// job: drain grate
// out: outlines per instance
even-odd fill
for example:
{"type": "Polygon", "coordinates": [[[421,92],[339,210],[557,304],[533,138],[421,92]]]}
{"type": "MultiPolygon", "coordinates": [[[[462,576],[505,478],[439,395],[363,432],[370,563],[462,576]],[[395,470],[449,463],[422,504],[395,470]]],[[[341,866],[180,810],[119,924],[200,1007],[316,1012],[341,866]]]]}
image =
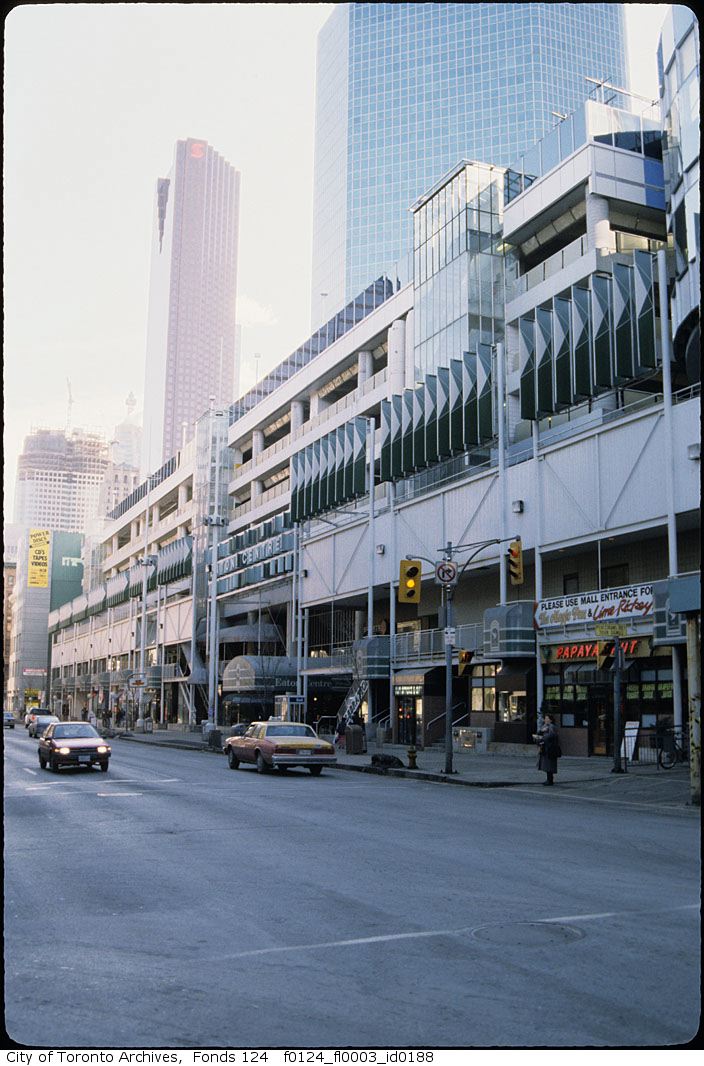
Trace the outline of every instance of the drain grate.
{"type": "Polygon", "coordinates": [[[507,923],[482,926],[472,930],[472,936],[476,939],[499,945],[511,945],[519,947],[531,947],[552,946],[573,942],[584,938],[584,932],[571,926],[548,922],[526,922],[522,923],[507,923]]]}

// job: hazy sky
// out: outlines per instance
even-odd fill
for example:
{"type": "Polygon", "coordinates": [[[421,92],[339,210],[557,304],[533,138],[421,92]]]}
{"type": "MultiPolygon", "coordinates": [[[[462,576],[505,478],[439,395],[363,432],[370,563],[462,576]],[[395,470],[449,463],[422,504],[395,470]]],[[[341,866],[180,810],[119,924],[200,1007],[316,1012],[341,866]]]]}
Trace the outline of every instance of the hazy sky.
{"type": "MultiPolygon", "coordinates": [[[[242,173],[239,258],[238,319],[243,327],[242,387],[253,383],[256,352],[261,374],[291,352],[309,335],[315,66],[316,37],[333,4],[246,4],[144,4],[30,5],[13,9],[5,24],[4,282],[5,520],[11,520],[17,455],[31,426],[63,427],[67,417],[67,377],[71,382],[74,402],[72,424],[110,432],[124,414],[124,399],[132,389],[142,407],[152,206],[156,178],[168,174],[177,138],[204,138],[242,173]]],[[[627,4],[632,89],[656,97],[655,48],[666,5],[627,4]]]]}

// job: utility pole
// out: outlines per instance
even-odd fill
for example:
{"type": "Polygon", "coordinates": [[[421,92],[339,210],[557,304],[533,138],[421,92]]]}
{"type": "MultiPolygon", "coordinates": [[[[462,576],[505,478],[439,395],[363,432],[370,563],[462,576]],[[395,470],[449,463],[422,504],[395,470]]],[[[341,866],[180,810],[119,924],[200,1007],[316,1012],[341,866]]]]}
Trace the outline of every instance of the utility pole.
{"type": "Polygon", "coordinates": [[[689,693],[689,749],[690,771],[690,801],[693,806],[701,807],[701,664],[700,620],[697,614],[686,614],[688,684],[689,693]]]}
{"type": "MultiPolygon", "coordinates": [[[[375,564],[375,426],[375,420],[372,416],[368,421],[368,442],[367,446],[369,466],[368,482],[369,488],[369,523],[368,527],[369,541],[369,575],[367,610],[367,635],[370,640],[373,636],[375,564]]],[[[367,694],[367,737],[370,742],[373,738],[373,714],[374,710],[373,697],[373,684],[372,679],[368,677],[367,694]]]]}
{"type": "Polygon", "coordinates": [[[210,554],[211,560],[209,658],[208,725],[209,730],[217,727],[218,675],[218,662],[219,658],[217,604],[217,561],[218,539],[217,529],[225,524],[225,519],[219,514],[219,492],[221,455],[216,438],[215,397],[210,397],[211,411],[210,425],[211,437],[211,448],[215,458],[215,471],[213,508],[211,514],[205,517],[205,523],[211,527],[211,537],[210,554]]]}
{"type": "Polygon", "coordinates": [[[150,510],[150,495],[152,483],[152,475],[149,475],[147,482],[147,491],[145,511],[145,527],[144,552],[141,562],[143,568],[142,575],[142,593],[140,639],[140,660],[139,671],[141,683],[138,692],[138,712],[137,719],[143,730],[144,714],[144,699],[146,684],[146,671],[147,603],[149,568],[154,562],[148,551],[150,510]]]}
{"type": "Polygon", "coordinates": [[[614,710],[614,751],[613,756],[614,764],[611,773],[624,773],[621,760],[621,691],[622,649],[619,637],[617,635],[614,639],[614,675],[613,688],[614,710]]]}
{"type": "MultiPolygon", "coordinates": [[[[452,663],[454,642],[451,637],[453,626],[453,600],[454,586],[450,584],[443,585],[445,608],[445,750],[445,774],[453,774],[452,729],[452,663]]],[[[449,540],[445,550],[444,559],[448,562],[452,562],[452,544],[449,540]]]]}

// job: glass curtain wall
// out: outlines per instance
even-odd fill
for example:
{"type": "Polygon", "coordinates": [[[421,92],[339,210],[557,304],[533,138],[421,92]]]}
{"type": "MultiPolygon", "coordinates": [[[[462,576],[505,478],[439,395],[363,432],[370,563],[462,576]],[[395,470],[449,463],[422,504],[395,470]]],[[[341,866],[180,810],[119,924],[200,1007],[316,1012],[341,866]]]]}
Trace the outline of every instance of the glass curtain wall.
{"type": "Polygon", "coordinates": [[[440,366],[448,366],[451,359],[460,359],[464,352],[477,351],[479,344],[493,345],[503,337],[504,288],[501,231],[502,223],[504,171],[500,168],[467,162],[437,190],[417,205],[414,211],[415,373],[417,382],[440,366]]]}

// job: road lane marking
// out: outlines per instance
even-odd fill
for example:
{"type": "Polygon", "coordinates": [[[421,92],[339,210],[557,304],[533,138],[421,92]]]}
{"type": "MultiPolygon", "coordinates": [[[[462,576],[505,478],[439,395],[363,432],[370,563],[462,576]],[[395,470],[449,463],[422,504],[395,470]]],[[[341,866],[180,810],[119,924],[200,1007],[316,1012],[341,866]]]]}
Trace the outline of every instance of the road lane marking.
{"type": "MultiPolygon", "coordinates": [[[[468,926],[452,929],[434,930],[389,934],[358,938],[256,949],[219,956],[219,960],[226,960],[249,957],[305,951],[380,943],[405,940],[465,935],[472,933],[475,929],[484,927],[486,923],[481,926],[468,926]]],[[[604,912],[600,914],[581,915],[536,919],[532,920],[537,924],[562,923],[568,921],[581,921],[602,919],[608,917],[637,917],[646,914],[655,914],[670,913],[685,910],[699,910],[699,903],[669,908],[659,912],[645,911],[604,912]]],[[[496,922],[491,924],[504,924],[496,922]]]]}
{"type": "Polygon", "coordinates": [[[136,796],[140,796],[144,794],[141,792],[123,792],[113,793],[97,792],[96,795],[100,797],[120,798],[125,797],[136,796]]]}
{"type": "Polygon", "coordinates": [[[26,772],[32,775],[36,776],[38,772],[35,770],[30,769],[26,767],[23,767],[24,772],[26,772]]]}
{"type": "Polygon", "coordinates": [[[49,790],[51,786],[48,783],[47,785],[25,786],[25,791],[28,792],[38,791],[45,790],[49,790]]]}
{"type": "Polygon", "coordinates": [[[541,923],[557,923],[598,920],[605,918],[618,917],[635,917],[653,914],[674,913],[679,911],[694,910],[699,910],[700,904],[691,904],[689,905],[682,905],[655,912],[651,911],[645,911],[605,912],[592,914],[563,916],[538,919],[534,920],[541,923]]]}

